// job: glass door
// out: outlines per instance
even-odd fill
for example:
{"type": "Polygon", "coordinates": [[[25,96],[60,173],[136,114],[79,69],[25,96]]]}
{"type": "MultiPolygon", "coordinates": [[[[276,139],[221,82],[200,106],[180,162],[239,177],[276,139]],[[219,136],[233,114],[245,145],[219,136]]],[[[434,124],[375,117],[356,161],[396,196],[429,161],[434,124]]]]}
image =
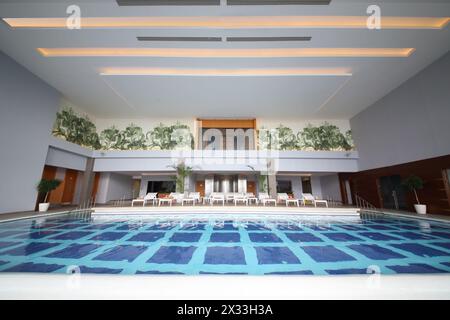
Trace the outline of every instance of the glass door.
{"type": "Polygon", "coordinates": [[[393,175],[391,176],[385,176],[379,178],[380,191],[383,202],[383,207],[389,209],[406,210],[405,191],[401,183],[401,175],[393,175]]]}

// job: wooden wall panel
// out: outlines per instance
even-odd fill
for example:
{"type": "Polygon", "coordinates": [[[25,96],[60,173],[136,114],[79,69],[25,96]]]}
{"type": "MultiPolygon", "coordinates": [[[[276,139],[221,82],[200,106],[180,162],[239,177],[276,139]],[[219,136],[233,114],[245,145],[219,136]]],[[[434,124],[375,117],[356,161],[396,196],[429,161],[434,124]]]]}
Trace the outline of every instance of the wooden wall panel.
{"type": "MultiPolygon", "coordinates": [[[[427,210],[429,213],[450,215],[450,199],[448,182],[444,176],[444,171],[450,168],[450,155],[445,156],[386,167],[363,171],[356,173],[343,173],[339,174],[342,189],[345,180],[349,180],[352,187],[352,195],[356,193],[377,207],[383,207],[383,205],[379,190],[378,183],[380,177],[394,175],[400,175],[402,179],[412,175],[420,176],[424,181],[424,188],[418,191],[418,196],[420,201],[428,206],[427,210]]],[[[413,194],[408,192],[406,195],[406,201],[409,210],[414,211],[413,206],[415,202],[413,194]]],[[[346,199],[343,197],[343,202],[346,203],[346,199]]]]}
{"type": "Polygon", "coordinates": [[[202,128],[233,128],[252,129],[256,129],[256,120],[254,119],[200,119],[196,120],[199,121],[202,128]]]}
{"type": "Polygon", "coordinates": [[[95,173],[93,188],[92,190],[91,197],[95,201],[97,195],[99,183],[100,176],[100,172],[99,172],[95,173]]]}
{"type": "Polygon", "coordinates": [[[44,168],[42,176],[42,179],[51,180],[55,178],[56,174],[56,172],[57,168],[52,166],[47,166],[47,164],[44,168]]]}

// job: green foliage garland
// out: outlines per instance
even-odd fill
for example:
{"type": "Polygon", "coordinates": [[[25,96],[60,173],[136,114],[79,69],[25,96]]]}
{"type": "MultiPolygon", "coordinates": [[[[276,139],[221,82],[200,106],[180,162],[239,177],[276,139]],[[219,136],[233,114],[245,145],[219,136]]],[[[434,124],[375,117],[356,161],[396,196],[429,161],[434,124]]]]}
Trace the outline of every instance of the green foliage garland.
{"type": "Polygon", "coordinates": [[[52,131],[52,135],[63,138],[68,141],[79,145],[96,149],[101,148],[100,144],[99,137],[96,131],[96,127],[87,116],[79,116],[70,108],[65,108],[57,113],[56,120],[52,131]]]}
{"type": "Polygon", "coordinates": [[[347,151],[355,149],[354,148],[350,129],[344,135],[338,127],[325,121],[322,125],[318,126],[309,125],[295,135],[293,130],[280,124],[277,128],[269,130],[262,127],[259,131],[259,145],[262,150],[305,150],[324,151],[343,150],[347,151]]]}

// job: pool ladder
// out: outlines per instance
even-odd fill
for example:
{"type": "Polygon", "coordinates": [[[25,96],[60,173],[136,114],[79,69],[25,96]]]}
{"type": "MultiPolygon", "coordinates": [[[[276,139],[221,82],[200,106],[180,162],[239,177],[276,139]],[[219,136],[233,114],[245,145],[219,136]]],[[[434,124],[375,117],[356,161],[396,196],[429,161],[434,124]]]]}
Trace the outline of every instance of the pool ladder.
{"type": "Polygon", "coordinates": [[[90,199],[79,204],[79,206],[69,212],[71,215],[81,219],[86,219],[86,220],[90,219],[90,214],[91,214],[93,210],[91,209],[95,207],[95,197],[90,198],[90,199]]]}
{"type": "Polygon", "coordinates": [[[356,206],[362,210],[366,212],[382,213],[381,209],[380,209],[373,205],[369,202],[357,194],[355,194],[356,206]]]}
{"type": "Polygon", "coordinates": [[[125,206],[125,204],[127,201],[127,196],[125,195],[119,199],[114,201],[114,206],[117,207],[121,207],[125,206]]]}

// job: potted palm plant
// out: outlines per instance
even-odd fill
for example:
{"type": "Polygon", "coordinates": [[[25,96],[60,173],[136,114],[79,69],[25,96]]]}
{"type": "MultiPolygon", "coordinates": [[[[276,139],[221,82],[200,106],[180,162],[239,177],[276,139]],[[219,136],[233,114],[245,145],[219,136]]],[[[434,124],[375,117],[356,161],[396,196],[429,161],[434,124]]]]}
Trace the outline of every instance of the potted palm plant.
{"type": "Polygon", "coordinates": [[[47,202],[47,200],[50,192],[57,188],[60,185],[61,181],[56,179],[46,180],[48,179],[41,179],[37,186],[37,189],[40,194],[45,194],[44,201],[43,203],[39,203],[39,212],[46,212],[51,204],[47,202]]]}
{"type": "Polygon", "coordinates": [[[168,166],[176,170],[177,174],[175,178],[176,184],[176,191],[180,193],[184,193],[185,191],[185,179],[192,174],[193,167],[188,166],[183,162],[181,162],[176,165],[172,165],[168,166]]]}
{"type": "Polygon", "coordinates": [[[423,188],[423,181],[420,177],[413,175],[412,175],[405,179],[404,179],[402,183],[405,188],[414,193],[416,200],[417,204],[414,204],[415,209],[418,214],[426,214],[426,205],[420,203],[417,193],[417,189],[418,190],[423,188]]]}

